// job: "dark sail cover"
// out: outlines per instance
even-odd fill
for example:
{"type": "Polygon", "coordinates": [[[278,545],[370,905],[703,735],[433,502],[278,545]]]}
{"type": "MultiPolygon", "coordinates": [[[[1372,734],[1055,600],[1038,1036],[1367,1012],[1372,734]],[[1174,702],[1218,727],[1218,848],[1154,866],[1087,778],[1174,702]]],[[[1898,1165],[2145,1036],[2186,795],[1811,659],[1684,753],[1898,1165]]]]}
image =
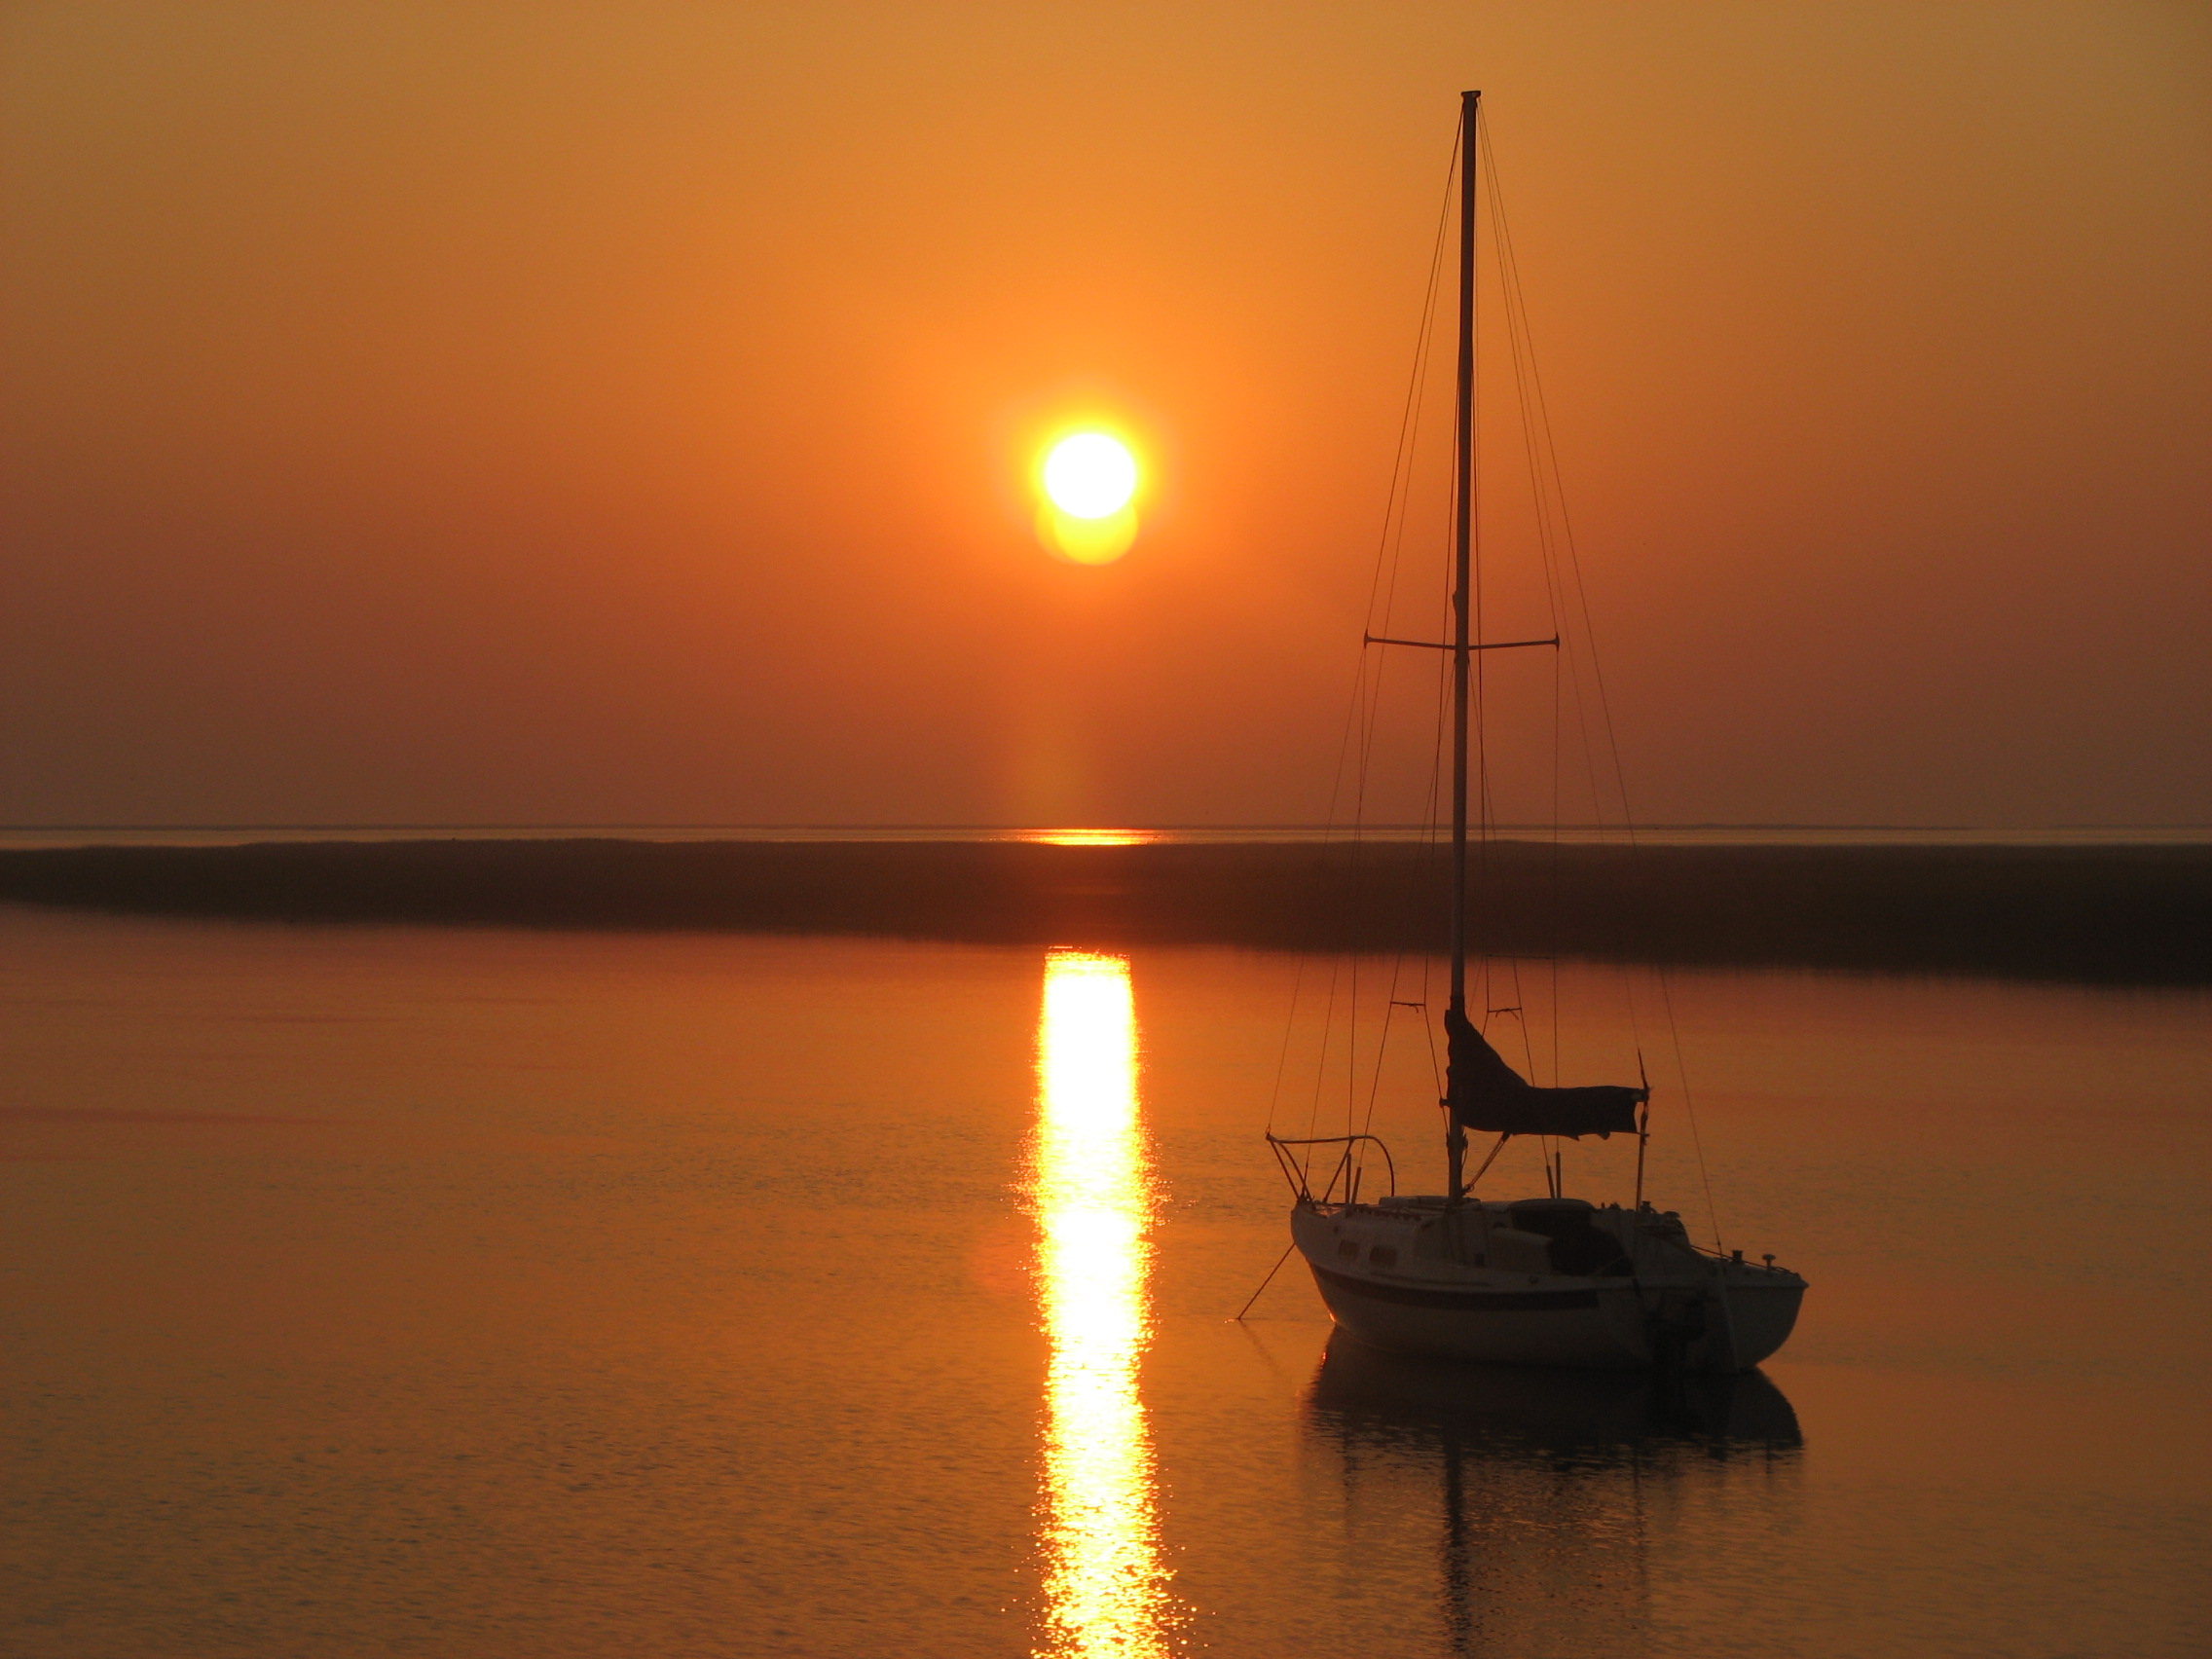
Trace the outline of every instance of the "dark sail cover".
{"type": "Polygon", "coordinates": [[[1542,1088],[1530,1085],[1504,1061],[1469,1019],[1455,1010],[1446,1014],[1449,1052],[1447,1102],[1457,1124],[1481,1132],[1576,1137],[1637,1131],[1636,1107],[1647,1097],[1646,1088],[1622,1087],[1542,1088]]]}

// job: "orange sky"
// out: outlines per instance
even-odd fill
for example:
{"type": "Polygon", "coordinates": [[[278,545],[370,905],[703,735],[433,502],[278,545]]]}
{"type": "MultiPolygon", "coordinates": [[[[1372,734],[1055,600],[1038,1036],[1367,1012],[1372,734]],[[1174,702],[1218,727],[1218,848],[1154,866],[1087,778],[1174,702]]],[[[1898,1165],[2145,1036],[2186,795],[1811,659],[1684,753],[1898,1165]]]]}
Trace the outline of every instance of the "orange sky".
{"type": "MultiPolygon", "coordinates": [[[[1,101],[0,820],[11,822],[1306,822],[1326,802],[1459,88],[1484,88],[1639,814],[1651,821],[2032,824],[2212,822],[2212,568],[2207,506],[2212,12],[2156,4],[921,5],[176,3],[6,5],[1,101]],[[1156,464],[1138,543],[1118,565],[1077,570],[1039,551],[1025,475],[1035,433],[1084,407],[1125,421],[1156,464]]],[[[1503,621],[1517,601],[1509,489],[1493,538],[1503,621]]]]}

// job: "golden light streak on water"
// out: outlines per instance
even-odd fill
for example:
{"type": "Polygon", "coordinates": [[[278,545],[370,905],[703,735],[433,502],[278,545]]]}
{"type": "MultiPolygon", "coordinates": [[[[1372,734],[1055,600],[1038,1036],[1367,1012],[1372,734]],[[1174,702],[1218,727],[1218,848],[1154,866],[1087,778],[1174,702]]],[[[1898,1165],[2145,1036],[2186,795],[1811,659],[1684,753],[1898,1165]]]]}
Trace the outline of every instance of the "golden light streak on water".
{"type": "Polygon", "coordinates": [[[1156,1198],[1139,1113],[1137,1033],[1128,962],[1116,956],[1054,949],[1047,959],[1037,1044],[1038,1114],[1032,1149],[1031,1190],[1039,1224],[1039,1288],[1050,1345],[1044,1457],[1045,1638],[1038,1651],[1054,1659],[1151,1659],[1170,1653],[1175,1613],[1160,1547],[1154,1458],[1139,1384],[1139,1364],[1150,1331],[1148,1233],[1156,1198]]]}

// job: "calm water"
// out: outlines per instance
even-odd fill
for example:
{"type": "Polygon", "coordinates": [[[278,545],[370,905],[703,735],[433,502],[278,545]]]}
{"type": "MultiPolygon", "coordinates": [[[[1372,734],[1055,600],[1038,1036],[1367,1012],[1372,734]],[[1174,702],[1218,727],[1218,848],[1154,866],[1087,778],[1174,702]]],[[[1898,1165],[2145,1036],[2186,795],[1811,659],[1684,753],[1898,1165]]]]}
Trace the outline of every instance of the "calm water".
{"type": "MultiPolygon", "coordinates": [[[[301,1655],[1293,1655],[1364,1643],[1394,1654],[2182,1655],[2210,1645],[2203,1290],[2212,1117],[2212,998],[1797,975],[1679,975],[1673,985],[1723,1235],[1813,1278],[1800,1333],[1761,1377],[1657,1401],[1636,1382],[1442,1372],[1332,1346],[1313,1293],[1287,1269],[1245,1325],[1228,1321],[1282,1248],[1283,1196],[1261,1143],[1295,968],[1234,951],[1058,952],[832,941],[170,925],[0,910],[6,999],[0,1648],[25,1656],[301,1655]]],[[[1685,1124],[1662,1120],[1653,1189],[1707,1225],[1685,1124]]],[[[1571,1149],[1568,1189],[1608,1197],[1626,1181],[1624,1148],[1571,1149]]],[[[1424,1107],[1384,1105],[1382,1123],[1424,1168],[1424,1107]]],[[[1563,986],[1606,1022],[1617,976],[1586,971],[1563,986]]],[[[1285,1120],[1317,1110],[1297,1054],[1285,1120]]],[[[1492,1180],[1533,1191],[1533,1160],[1492,1180]]]]}

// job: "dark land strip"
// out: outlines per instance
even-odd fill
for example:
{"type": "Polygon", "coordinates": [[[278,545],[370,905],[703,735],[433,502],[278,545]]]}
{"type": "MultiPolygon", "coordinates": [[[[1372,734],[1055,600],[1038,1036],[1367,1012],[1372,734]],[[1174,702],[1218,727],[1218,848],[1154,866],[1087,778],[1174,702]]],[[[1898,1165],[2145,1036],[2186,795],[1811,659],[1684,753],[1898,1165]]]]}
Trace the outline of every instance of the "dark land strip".
{"type": "MultiPolygon", "coordinates": [[[[1169,845],[1069,847],[1017,843],[684,843],[581,839],[554,841],[415,841],[0,850],[0,900],[136,913],[286,921],[496,925],[572,929],[685,929],[1105,946],[1158,943],[1230,944],[1270,949],[1443,947],[1449,873],[1439,850],[1416,845],[1169,845]]],[[[2212,847],[1625,847],[1499,842],[1480,853],[1471,908],[1474,942],[1491,953],[1720,966],[1783,966],[1964,974],[2149,985],[2212,983],[2212,847]]]]}

